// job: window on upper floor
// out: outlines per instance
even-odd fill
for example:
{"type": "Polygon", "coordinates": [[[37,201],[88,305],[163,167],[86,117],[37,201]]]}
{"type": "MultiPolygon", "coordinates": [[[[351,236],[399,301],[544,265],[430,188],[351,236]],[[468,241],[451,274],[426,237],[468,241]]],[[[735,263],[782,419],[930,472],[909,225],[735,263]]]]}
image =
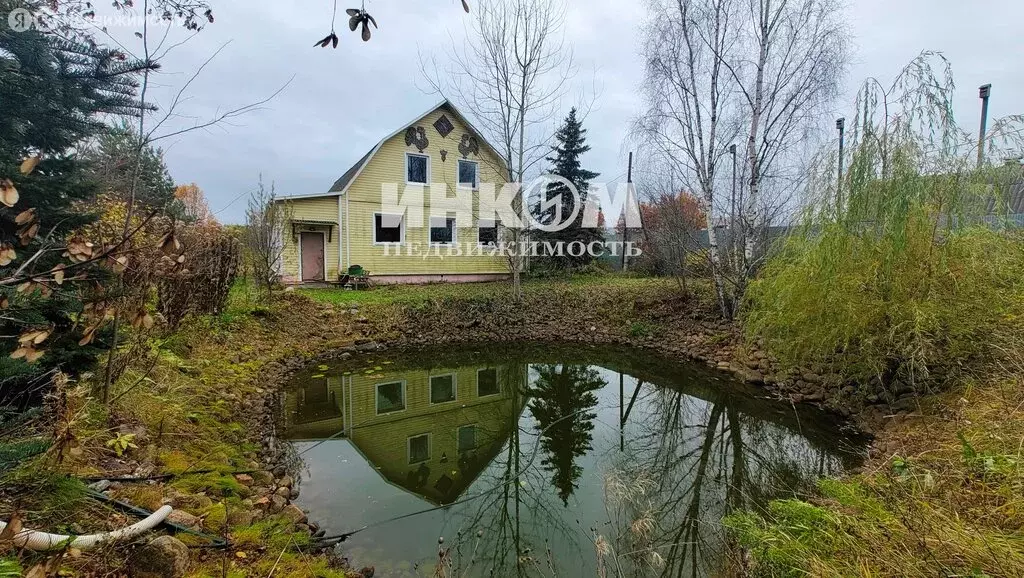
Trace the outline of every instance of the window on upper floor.
{"type": "Polygon", "coordinates": [[[459,186],[471,188],[475,190],[479,187],[479,164],[475,161],[459,159],[458,164],[458,180],[459,186]]]}
{"type": "Polygon", "coordinates": [[[409,464],[414,464],[429,461],[431,452],[430,443],[430,434],[422,434],[408,438],[407,445],[407,449],[409,464]]]}
{"type": "Polygon", "coordinates": [[[466,425],[458,428],[457,437],[457,451],[460,453],[476,449],[477,440],[476,439],[476,425],[466,425]]]}
{"type": "Polygon", "coordinates": [[[407,183],[424,184],[429,183],[429,156],[411,153],[406,153],[406,169],[407,183]]]}

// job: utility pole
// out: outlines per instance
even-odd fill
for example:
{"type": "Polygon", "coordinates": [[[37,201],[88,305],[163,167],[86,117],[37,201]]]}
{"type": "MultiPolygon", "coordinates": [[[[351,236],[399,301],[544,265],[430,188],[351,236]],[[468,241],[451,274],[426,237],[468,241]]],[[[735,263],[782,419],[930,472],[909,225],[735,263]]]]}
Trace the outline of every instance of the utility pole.
{"type": "Polygon", "coordinates": [[[732,157],[732,187],[730,203],[730,243],[732,243],[735,235],[736,209],[736,176],[736,162],[737,144],[731,144],[728,149],[732,157]]]}
{"type": "MultiPolygon", "coordinates": [[[[628,224],[624,212],[623,217],[623,233],[622,246],[621,269],[624,273],[627,269],[627,245],[629,234],[628,224]]],[[[632,177],[633,153],[631,150],[628,157],[627,180],[627,189],[628,191],[625,209],[628,213],[629,208],[630,196],[632,192],[632,177]]]]}
{"type": "Polygon", "coordinates": [[[982,108],[979,135],[978,144],[978,155],[977,166],[980,169],[984,161],[984,143],[987,126],[987,122],[989,99],[991,91],[991,84],[985,84],[979,87],[979,96],[982,100],[982,108]]]}
{"type": "Polygon", "coordinates": [[[842,117],[836,120],[836,127],[839,132],[838,167],[837,192],[837,213],[842,210],[843,205],[842,194],[842,190],[844,163],[844,154],[845,118],[842,117]]]}

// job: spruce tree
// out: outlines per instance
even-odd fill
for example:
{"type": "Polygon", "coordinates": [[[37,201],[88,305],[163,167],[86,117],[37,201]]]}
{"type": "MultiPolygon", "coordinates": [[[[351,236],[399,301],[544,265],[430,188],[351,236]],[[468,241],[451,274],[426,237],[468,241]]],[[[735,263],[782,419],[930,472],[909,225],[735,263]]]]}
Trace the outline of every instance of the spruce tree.
{"type": "Polygon", "coordinates": [[[544,469],[552,474],[552,483],[557,489],[560,498],[567,507],[569,498],[578,487],[577,483],[584,470],[576,461],[592,449],[595,413],[591,411],[598,403],[596,392],[606,384],[596,370],[584,365],[541,365],[534,368],[537,373],[537,378],[531,388],[530,412],[537,419],[541,432],[539,444],[546,455],[540,462],[544,469]]]}
{"type": "MultiPolygon", "coordinates": [[[[571,243],[578,242],[588,245],[593,241],[603,240],[603,231],[597,228],[582,228],[583,209],[586,203],[589,183],[600,174],[583,168],[581,158],[591,147],[586,144],[587,129],[583,128],[582,121],[577,118],[577,110],[573,107],[555,135],[557,144],[551,148],[553,155],[546,158],[551,165],[550,173],[566,180],[578,191],[580,204],[575,220],[561,231],[547,232],[541,231],[537,236],[543,241],[571,243]]],[[[560,268],[577,268],[590,263],[593,257],[585,251],[581,256],[571,256],[567,253],[562,256],[552,256],[540,260],[544,265],[560,268]]],[[[551,183],[545,192],[548,201],[562,194],[562,217],[567,219],[574,209],[574,198],[563,183],[551,183]]],[[[553,217],[554,211],[550,210],[540,216],[542,223],[553,217]]]]}
{"type": "MultiPolygon", "coordinates": [[[[18,31],[0,25],[0,181],[16,187],[18,199],[12,206],[0,205],[0,248],[17,257],[0,261],[0,336],[22,335],[26,330],[45,329],[53,331],[41,347],[47,352],[34,364],[8,357],[20,344],[10,337],[0,341],[0,374],[2,383],[21,382],[56,366],[73,373],[88,366],[98,353],[97,345],[78,346],[79,336],[72,330],[84,296],[105,277],[102,267],[79,267],[58,283],[53,272],[57,265],[72,266],[63,249],[71,233],[96,218],[82,209],[95,193],[95,184],[78,152],[86,141],[104,130],[104,115],[137,115],[143,106],[135,99],[137,73],[153,65],[131,58],[120,52],[85,43],[72,42],[38,30],[18,31]],[[40,161],[28,170],[23,164],[26,158],[40,161]],[[34,234],[25,221],[27,215],[37,227],[34,234]],[[33,282],[27,285],[21,279],[30,274],[33,282]]],[[[28,5],[22,1],[0,0],[0,15],[28,5]]]]}

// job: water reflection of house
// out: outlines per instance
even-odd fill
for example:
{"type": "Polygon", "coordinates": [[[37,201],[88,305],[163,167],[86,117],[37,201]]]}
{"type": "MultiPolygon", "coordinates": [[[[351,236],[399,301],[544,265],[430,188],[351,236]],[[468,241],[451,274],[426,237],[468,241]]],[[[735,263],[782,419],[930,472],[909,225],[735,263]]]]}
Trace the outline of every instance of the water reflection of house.
{"type": "Polygon", "coordinates": [[[454,502],[500,451],[525,404],[525,399],[519,392],[523,391],[527,377],[526,364],[514,365],[384,371],[369,375],[329,376],[313,378],[289,395],[287,431],[290,438],[309,440],[334,436],[342,431],[387,481],[437,504],[454,502]]]}

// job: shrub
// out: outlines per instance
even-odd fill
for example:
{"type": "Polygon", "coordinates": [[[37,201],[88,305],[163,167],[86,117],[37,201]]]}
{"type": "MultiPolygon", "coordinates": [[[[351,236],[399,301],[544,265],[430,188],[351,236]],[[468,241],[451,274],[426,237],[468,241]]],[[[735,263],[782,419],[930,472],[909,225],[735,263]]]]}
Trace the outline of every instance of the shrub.
{"type": "Polygon", "coordinates": [[[935,217],[918,208],[907,220],[903,237],[854,232],[840,225],[828,226],[819,233],[792,238],[781,256],[770,262],[748,291],[746,326],[749,333],[767,338],[773,351],[790,364],[820,363],[837,372],[863,378],[878,376],[916,381],[938,369],[943,376],[985,354],[996,326],[1021,313],[1021,289],[1024,285],[1024,253],[1021,236],[974,226],[934,235],[935,217]]]}
{"type": "Polygon", "coordinates": [[[225,310],[231,288],[237,275],[239,265],[240,243],[218,225],[198,225],[185,228],[182,234],[182,243],[184,247],[185,266],[160,279],[158,285],[159,309],[171,328],[176,328],[188,313],[204,314],[221,314],[225,310]]]}
{"type": "MultiPolygon", "coordinates": [[[[765,338],[773,352],[790,364],[818,365],[854,377],[915,382],[930,376],[948,376],[991,352],[996,328],[1021,315],[1024,290],[1024,236],[1018,227],[996,228],[1010,216],[1011,198],[1021,178],[1021,162],[977,166],[977,149],[962,144],[976,142],[956,125],[951,107],[954,85],[947,61],[938,54],[926,52],[910,63],[887,90],[876,79],[867,80],[858,95],[856,116],[852,125],[850,162],[842,168],[844,177],[837,187],[835,156],[824,152],[810,178],[804,226],[765,267],[746,295],[745,320],[749,334],[765,338]]],[[[1023,146],[1019,116],[998,119],[985,137],[985,151],[993,158],[1015,158],[1023,146]]]]}

